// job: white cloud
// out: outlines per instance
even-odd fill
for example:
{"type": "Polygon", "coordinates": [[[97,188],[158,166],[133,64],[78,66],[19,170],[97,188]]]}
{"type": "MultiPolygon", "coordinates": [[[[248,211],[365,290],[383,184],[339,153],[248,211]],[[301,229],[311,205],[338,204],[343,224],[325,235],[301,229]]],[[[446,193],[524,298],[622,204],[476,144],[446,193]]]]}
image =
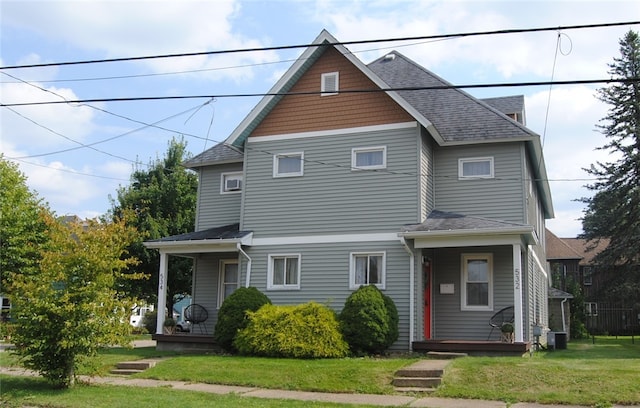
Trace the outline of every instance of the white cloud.
{"type": "MultiPolygon", "coordinates": [[[[53,1],[31,2],[31,8],[20,7],[17,2],[4,4],[4,23],[19,26],[47,35],[51,39],[94,53],[100,51],[96,58],[113,58],[196,52],[260,47],[265,46],[261,40],[249,38],[233,31],[233,22],[240,10],[240,4],[234,0],[224,1],[91,1],[53,1]]],[[[277,59],[274,52],[253,52],[183,58],[157,59],[140,62],[158,72],[171,72],[210,69],[260,63],[277,59]]],[[[230,77],[236,80],[251,78],[253,71],[249,68],[240,68],[210,71],[196,75],[217,79],[230,77]]]]}

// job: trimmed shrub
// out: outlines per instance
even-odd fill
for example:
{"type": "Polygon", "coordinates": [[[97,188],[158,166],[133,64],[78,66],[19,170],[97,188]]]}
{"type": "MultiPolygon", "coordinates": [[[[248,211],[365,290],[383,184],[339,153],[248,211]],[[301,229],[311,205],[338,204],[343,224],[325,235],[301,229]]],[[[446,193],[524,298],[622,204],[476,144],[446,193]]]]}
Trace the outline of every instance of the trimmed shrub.
{"type": "Polygon", "coordinates": [[[241,353],[261,356],[295,358],[336,358],[345,357],[348,353],[348,345],[344,340],[339,329],[339,323],[335,312],[327,307],[314,302],[293,306],[287,306],[265,305],[256,312],[248,312],[249,322],[247,326],[238,333],[234,344],[241,353]]]}
{"type": "Polygon", "coordinates": [[[157,325],[157,311],[152,311],[148,312],[143,316],[142,323],[142,324],[144,328],[149,333],[155,334],[156,333],[157,325]]]}
{"type": "Polygon", "coordinates": [[[340,316],[341,329],[344,337],[353,353],[357,355],[368,354],[378,354],[383,352],[398,338],[398,314],[395,305],[391,299],[387,297],[374,285],[362,286],[348,297],[340,316]]]}
{"type": "Polygon", "coordinates": [[[271,300],[264,294],[254,287],[241,287],[236,290],[224,301],[219,310],[218,315],[218,319],[214,331],[214,339],[217,344],[225,350],[229,352],[236,352],[237,350],[233,343],[237,333],[247,325],[247,312],[252,311],[256,311],[266,304],[271,304],[271,300]]]}

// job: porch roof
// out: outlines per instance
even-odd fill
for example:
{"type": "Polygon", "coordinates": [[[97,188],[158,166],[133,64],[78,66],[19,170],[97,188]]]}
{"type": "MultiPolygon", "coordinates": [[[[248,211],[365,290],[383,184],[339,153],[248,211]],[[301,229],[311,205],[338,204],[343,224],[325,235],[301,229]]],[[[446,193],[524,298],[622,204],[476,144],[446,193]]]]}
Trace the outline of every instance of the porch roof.
{"type": "Polygon", "coordinates": [[[251,245],[253,235],[253,231],[243,231],[239,230],[239,223],[228,225],[192,232],[170,236],[144,242],[144,244],[147,248],[163,250],[173,253],[194,253],[235,251],[238,245],[251,245]]]}
{"type": "Polygon", "coordinates": [[[433,210],[423,223],[403,226],[399,236],[414,240],[415,248],[431,248],[453,246],[471,246],[502,245],[519,243],[536,244],[538,239],[532,226],[513,222],[464,215],[456,213],[433,210]]]}

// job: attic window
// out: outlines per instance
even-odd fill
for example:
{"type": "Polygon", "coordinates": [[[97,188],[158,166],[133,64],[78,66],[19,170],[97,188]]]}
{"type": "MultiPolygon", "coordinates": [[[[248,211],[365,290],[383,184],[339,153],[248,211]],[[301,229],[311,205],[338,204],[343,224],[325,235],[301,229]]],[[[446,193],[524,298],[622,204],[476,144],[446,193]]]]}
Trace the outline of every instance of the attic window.
{"type": "Polygon", "coordinates": [[[339,72],[332,72],[330,73],[325,73],[321,75],[321,96],[325,96],[336,95],[339,89],[339,72]]]}
{"type": "Polygon", "coordinates": [[[494,178],[494,164],[493,157],[477,157],[475,158],[459,158],[458,165],[459,179],[469,179],[494,178]]]}

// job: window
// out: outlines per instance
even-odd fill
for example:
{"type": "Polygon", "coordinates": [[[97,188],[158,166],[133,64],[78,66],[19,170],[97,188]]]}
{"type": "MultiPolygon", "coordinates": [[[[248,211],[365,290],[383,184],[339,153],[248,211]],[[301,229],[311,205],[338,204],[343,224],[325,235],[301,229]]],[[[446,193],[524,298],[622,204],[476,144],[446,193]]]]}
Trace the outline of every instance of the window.
{"type": "Polygon", "coordinates": [[[352,149],[352,169],[381,169],[386,168],[386,146],[377,147],[357,148],[352,149]]]}
{"type": "Polygon", "coordinates": [[[300,289],[300,270],[301,258],[299,254],[293,255],[269,255],[268,276],[267,289],[271,290],[280,289],[300,289]]]}
{"type": "Polygon", "coordinates": [[[304,157],[303,153],[287,153],[285,154],[278,154],[274,156],[274,164],[273,177],[280,177],[303,176],[303,163],[304,157]]]}
{"type": "Polygon", "coordinates": [[[325,73],[321,75],[321,96],[325,96],[336,95],[339,89],[339,72],[332,72],[330,73],[325,73]]]}
{"type": "Polygon", "coordinates": [[[351,253],[350,266],[350,289],[356,289],[363,285],[376,285],[379,289],[384,289],[385,283],[385,272],[386,256],[385,252],[380,252],[378,253],[351,253]]]}
{"type": "Polygon", "coordinates": [[[494,164],[493,157],[482,157],[480,158],[463,158],[459,159],[458,167],[460,179],[471,178],[494,178],[494,164]]]}
{"type": "Polygon", "coordinates": [[[586,302],[585,304],[584,302],[585,308],[585,312],[587,316],[598,316],[598,310],[597,303],[595,302],[586,302]]]}
{"type": "Polygon", "coordinates": [[[584,267],[583,270],[583,285],[588,286],[592,285],[593,277],[593,271],[594,273],[593,267],[584,267]]]}
{"type": "Polygon", "coordinates": [[[220,307],[225,299],[239,287],[239,269],[237,260],[222,260],[220,263],[219,286],[218,303],[218,307],[220,307]]]}
{"type": "Polygon", "coordinates": [[[492,310],[493,297],[492,280],[493,271],[492,268],[492,254],[462,254],[462,278],[461,293],[462,299],[461,310],[492,310]]]}
{"type": "Polygon", "coordinates": [[[230,193],[237,193],[241,192],[242,186],[242,181],[243,177],[241,172],[236,172],[232,173],[221,173],[221,194],[230,193]]]}

